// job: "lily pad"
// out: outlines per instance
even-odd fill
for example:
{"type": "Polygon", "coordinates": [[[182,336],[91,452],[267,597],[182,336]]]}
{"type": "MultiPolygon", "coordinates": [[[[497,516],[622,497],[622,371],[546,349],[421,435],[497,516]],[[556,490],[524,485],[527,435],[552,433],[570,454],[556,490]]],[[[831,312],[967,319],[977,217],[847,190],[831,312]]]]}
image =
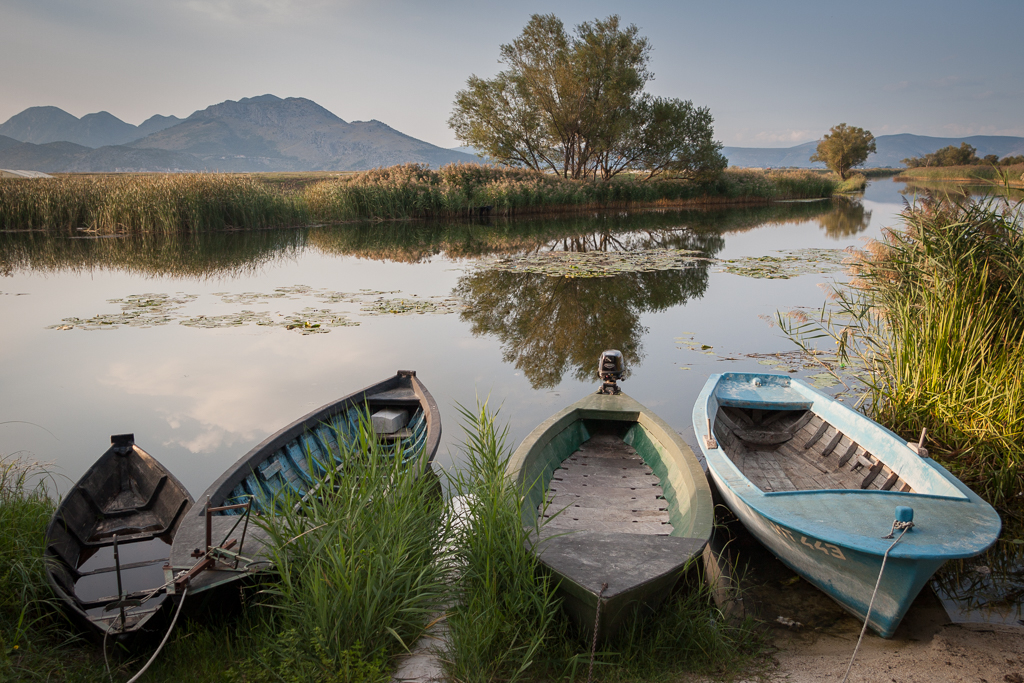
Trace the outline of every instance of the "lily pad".
{"type": "Polygon", "coordinates": [[[690,268],[711,260],[698,251],[678,249],[642,249],[638,250],[612,252],[598,251],[582,252],[560,251],[549,251],[487,259],[478,262],[476,267],[503,271],[533,273],[556,277],[579,278],[610,277],[631,272],[650,272],[690,268]]]}
{"type": "Polygon", "coordinates": [[[715,272],[721,272],[761,279],[786,279],[807,274],[827,274],[842,271],[845,263],[851,254],[848,250],[807,248],[803,249],[776,251],[779,256],[768,255],[735,259],[717,260],[714,268],[715,272]]]}

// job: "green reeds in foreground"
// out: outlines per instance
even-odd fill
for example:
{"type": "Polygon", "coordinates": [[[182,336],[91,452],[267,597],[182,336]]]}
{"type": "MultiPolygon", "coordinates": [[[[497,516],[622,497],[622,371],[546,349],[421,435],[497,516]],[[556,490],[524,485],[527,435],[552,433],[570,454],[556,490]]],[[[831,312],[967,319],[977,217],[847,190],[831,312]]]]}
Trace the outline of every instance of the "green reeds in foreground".
{"type": "Polygon", "coordinates": [[[461,503],[456,524],[456,564],[460,570],[454,604],[447,621],[449,627],[445,660],[447,672],[454,681],[512,681],[526,677],[532,678],[549,667],[556,640],[564,635],[565,624],[558,614],[559,607],[552,578],[542,570],[536,557],[528,548],[528,530],[522,526],[519,510],[519,495],[514,482],[506,477],[505,470],[511,451],[504,445],[508,427],[498,428],[485,403],[474,413],[460,406],[465,435],[463,468],[450,476],[452,493],[461,503]]]}
{"type": "Polygon", "coordinates": [[[48,644],[44,642],[54,629],[53,598],[46,580],[43,556],[45,528],[55,508],[43,485],[44,468],[12,456],[1,456],[0,461],[0,680],[14,679],[25,673],[25,662],[31,662],[48,644]]]}
{"type": "MultiPolygon", "coordinates": [[[[869,414],[904,437],[916,440],[922,428],[928,428],[930,453],[991,503],[999,507],[1020,506],[1019,492],[1024,489],[1024,334],[1024,242],[1021,202],[940,198],[927,200],[903,211],[903,229],[888,231],[881,242],[874,243],[856,266],[857,280],[836,292],[839,310],[850,323],[842,327],[824,322],[822,333],[837,340],[845,357],[857,356],[870,372],[869,414]]],[[[810,323],[790,328],[790,335],[808,334],[810,323]]]]}
{"type": "Polygon", "coordinates": [[[356,678],[374,679],[385,670],[383,661],[411,646],[441,609],[448,594],[448,518],[435,475],[416,457],[404,465],[402,454],[389,455],[373,434],[367,419],[362,420],[359,441],[335,456],[341,461],[337,467],[320,465],[310,454],[310,471],[322,471],[316,486],[303,499],[282,499],[280,508],[292,511],[262,518],[259,524],[269,532],[273,571],[263,591],[266,603],[276,615],[272,628],[278,635],[268,643],[268,667],[295,660],[315,680],[328,680],[340,670],[350,670],[356,678]]]}

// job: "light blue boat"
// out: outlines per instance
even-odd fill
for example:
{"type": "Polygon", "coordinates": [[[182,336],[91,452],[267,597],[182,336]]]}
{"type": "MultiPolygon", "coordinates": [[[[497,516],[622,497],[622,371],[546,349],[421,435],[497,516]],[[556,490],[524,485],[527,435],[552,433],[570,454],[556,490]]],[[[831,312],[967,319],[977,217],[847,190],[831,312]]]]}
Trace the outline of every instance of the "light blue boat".
{"type": "Polygon", "coordinates": [[[997,512],[928,455],[926,450],[905,440],[838,401],[789,376],[757,373],[726,373],[711,376],[693,408],[693,425],[713,478],[726,504],[756,538],[784,563],[863,621],[871,603],[868,625],[883,637],[891,637],[916,596],[944,561],[975,556],[987,550],[1000,534],[1001,522],[997,512]],[[885,554],[891,546],[873,603],[872,598],[885,554]],[[909,518],[914,522],[906,532],[893,522],[909,518]]]}

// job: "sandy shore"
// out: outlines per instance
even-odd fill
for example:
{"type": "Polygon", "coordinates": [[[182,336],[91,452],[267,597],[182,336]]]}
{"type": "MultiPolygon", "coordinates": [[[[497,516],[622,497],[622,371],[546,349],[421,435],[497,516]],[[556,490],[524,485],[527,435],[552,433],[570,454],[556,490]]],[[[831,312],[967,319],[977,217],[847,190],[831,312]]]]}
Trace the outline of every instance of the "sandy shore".
{"type": "MultiPolygon", "coordinates": [[[[940,682],[1003,683],[1024,683],[1024,627],[992,624],[935,624],[930,635],[919,633],[886,640],[867,634],[848,677],[850,682],[875,683],[936,683],[940,682]]],[[[779,649],[761,674],[751,681],[785,681],[793,683],[832,682],[843,680],[858,633],[830,634],[793,632],[779,635],[775,643],[779,649]]]]}

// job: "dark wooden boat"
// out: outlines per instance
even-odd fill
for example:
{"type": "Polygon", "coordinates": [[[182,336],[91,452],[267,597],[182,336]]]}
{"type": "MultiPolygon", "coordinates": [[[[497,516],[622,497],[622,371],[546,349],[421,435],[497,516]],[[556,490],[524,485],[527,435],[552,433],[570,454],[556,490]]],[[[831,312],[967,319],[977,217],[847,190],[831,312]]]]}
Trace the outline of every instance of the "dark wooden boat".
{"type": "Polygon", "coordinates": [[[65,496],[53,516],[46,532],[47,577],[54,591],[64,602],[76,622],[100,634],[118,635],[138,631],[157,614],[165,602],[163,566],[168,560],[172,539],[193,502],[186,488],[155,459],[136,445],[132,434],[111,436],[111,446],[65,496]]]}
{"type": "Polygon", "coordinates": [[[533,545],[540,561],[558,577],[564,608],[583,630],[592,631],[600,609],[598,631],[601,638],[611,638],[627,616],[637,607],[653,608],[667,596],[686,563],[701,553],[712,532],[713,507],[709,483],[693,452],[669,424],[631,398],[622,393],[590,395],[548,419],[529,434],[510,459],[507,471],[523,490],[522,523],[538,530],[540,540],[533,545]]]}
{"type": "Polygon", "coordinates": [[[171,549],[171,564],[176,572],[193,570],[201,559],[208,560],[202,571],[193,571],[188,582],[190,593],[197,593],[238,579],[257,571],[264,563],[262,548],[264,537],[257,525],[241,521],[242,507],[251,505],[251,512],[258,515],[272,514],[309,492],[327,470],[338,465],[340,452],[358,441],[361,422],[371,418],[374,432],[383,445],[385,453],[409,461],[422,458],[428,470],[440,443],[441,423],[436,402],[413,371],[400,371],[392,377],[323,406],[288,425],[258,444],[220,476],[201,496],[200,503],[186,519],[171,549]]]}
{"type": "Polygon", "coordinates": [[[870,614],[867,624],[882,637],[891,637],[924,584],[946,560],[972,557],[987,550],[997,539],[1002,524],[996,511],[929,456],[920,444],[912,444],[838,401],[789,376],[763,373],[712,374],[693,408],[693,423],[715,483],[725,502],[749,530],[775,556],[862,621],[870,614]]]}

